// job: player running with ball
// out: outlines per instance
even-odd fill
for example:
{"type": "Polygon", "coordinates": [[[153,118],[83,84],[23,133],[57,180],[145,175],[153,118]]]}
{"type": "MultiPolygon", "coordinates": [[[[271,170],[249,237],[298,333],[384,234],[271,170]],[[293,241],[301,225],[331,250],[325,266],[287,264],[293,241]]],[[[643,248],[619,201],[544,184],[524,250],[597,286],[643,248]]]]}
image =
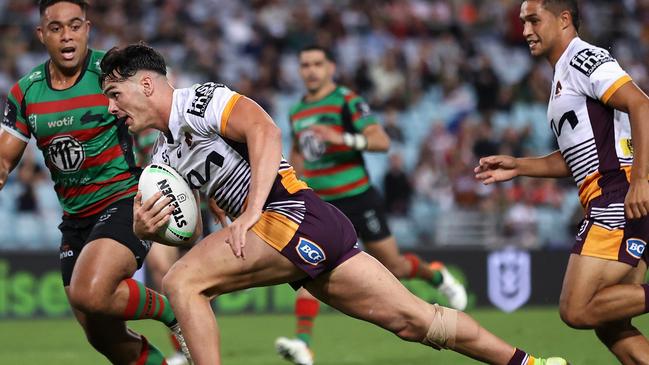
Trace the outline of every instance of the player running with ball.
{"type": "MultiPolygon", "coordinates": [[[[234,220],[228,227],[212,234],[199,242],[171,268],[163,280],[163,285],[182,328],[193,360],[200,365],[220,364],[219,331],[209,302],[219,295],[252,287],[290,283],[296,288],[303,286],[317,298],[348,315],[376,324],[394,333],[404,340],[420,342],[437,349],[449,349],[488,363],[510,365],[567,364],[563,359],[542,360],[534,358],[506,343],[483,328],[465,313],[425,302],[413,295],[377,260],[356,248],[357,238],[351,223],[338,209],[323,201],[296,176],[293,169],[281,156],[281,132],[266,112],[250,99],[234,92],[221,84],[210,82],[191,88],[173,90],[167,79],[165,61],[154,49],[141,44],[110,50],[102,61],[102,87],[110,102],[109,110],[120,117],[126,117],[130,130],[136,133],[150,127],[164,132],[154,150],[153,162],[169,164],[195,188],[213,199],[234,220]]],[[[142,238],[158,238],[156,232],[166,224],[171,210],[166,199],[156,204],[158,194],[134,207],[135,233],[142,238]]]]}

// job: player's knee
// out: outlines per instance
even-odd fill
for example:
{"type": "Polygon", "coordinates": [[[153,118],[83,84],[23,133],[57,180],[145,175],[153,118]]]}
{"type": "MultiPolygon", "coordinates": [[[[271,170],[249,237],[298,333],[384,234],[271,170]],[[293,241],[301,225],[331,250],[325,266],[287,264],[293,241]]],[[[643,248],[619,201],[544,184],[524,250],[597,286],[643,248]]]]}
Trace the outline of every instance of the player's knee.
{"type": "Polygon", "coordinates": [[[164,294],[170,299],[176,296],[180,296],[185,289],[183,286],[183,281],[185,280],[182,273],[178,270],[171,269],[164,276],[162,280],[162,290],[164,294]]]}
{"type": "Polygon", "coordinates": [[[561,304],[560,307],[560,316],[563,322],[570,327],[576,329],[590,329],[594,328],[594,324],[590,319],[590,317],[587,312],[583,307],[572,306],[568,304],[561,304]]]}
{"type": "Polygon", "coordinates": [[[459,311],[434,304],[434,312],[432,317],[429,321],[428,326],[424,334],[424,336],[419,338],[421,343],[439,350],[444,349],[453,349],[455,346],[457,332],[458,312],[459,311]]]}
{"type": "Polygon", "coordinates": [[[108,310],[108,306],[112,303],[102,290],[100,290],[95,286],[76,286],[70,285],[69,298],[71,306],[76,309],[88,314],[99,314],[104,313],[108,310]]]}

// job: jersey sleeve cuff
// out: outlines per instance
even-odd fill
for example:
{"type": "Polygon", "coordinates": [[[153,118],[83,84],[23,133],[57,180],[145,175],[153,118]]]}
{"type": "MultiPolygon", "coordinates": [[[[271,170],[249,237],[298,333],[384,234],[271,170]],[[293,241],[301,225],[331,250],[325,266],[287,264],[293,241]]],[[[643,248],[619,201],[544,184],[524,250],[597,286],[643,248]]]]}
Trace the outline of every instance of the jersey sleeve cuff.
{"type": "Polygon", "coordinates": [[[29,143],[29,138],[26,137],[19,132],[14,129],[8,127],[4,125],[3,124],[0,128],[4,130],[8,133],[12,135],[17,138],[26,143],[29,143]]]}
{"type": "Polygon", "coordinates": [[[221,116],[221,123],[220,134],[225,137],[225,132],[228,121],[231,113],[236,103],[240,98],[243,95],[236,93],[235,94],[231,96],[224,109],[221,116]]]}
{"type": "Polygon", "coordinates": [[[624,75],[615,81],[605,92],[601,98],[601,101],[605,104],[607,103],[612,96],[619,88],[625,84],[630,81],[632,81],[631,77],[628,75],[624,75]]]}

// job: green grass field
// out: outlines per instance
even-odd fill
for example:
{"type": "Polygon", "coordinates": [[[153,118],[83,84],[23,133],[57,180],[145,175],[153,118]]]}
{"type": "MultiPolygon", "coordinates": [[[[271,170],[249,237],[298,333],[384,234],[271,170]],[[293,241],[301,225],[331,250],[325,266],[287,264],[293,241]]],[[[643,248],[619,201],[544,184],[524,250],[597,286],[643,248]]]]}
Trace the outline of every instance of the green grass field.
{"type": "MultiPolygon", "coordinates": [[[[393,335],[371,325],[337,314],[324,314],[317,319],[314,348],[318,365],[352,365],[361,364],[384,365],[475,364],[475,362],[448,351],[438,352],[421,345],[403,342],[393,335]]],[[[508,341],[535,354],[555,354],[569,358],[573,365],[601,365],[616,364],[615,360],[599,343],[592,332],[571,330],[562,324],[555,309],[524,309],[510,315],[494,310],[475,310],[470,313],[485,326],[508,341]]],[[[0,325],[0,364],[28,364],[69,365],[108,364],[105,359],[93,351],[86,341],[79,326],[71,319],[55,320],[3,320],[0,325]]],[[[220,316],[219,321],[222,337],[222,354],[225,365],[278,365],[287,364],[274,353],[273,340],[280,335],[292,335],[294,320],[291,315],[220,316]]],[[[163,325],[150,321],[131,322],[133,328],[143,333],[159,347],[168,352],[170,348],[163,325]]],[[[641,329],[649,329],[649,318],[641,318],[635,325],[641,329]]]]}

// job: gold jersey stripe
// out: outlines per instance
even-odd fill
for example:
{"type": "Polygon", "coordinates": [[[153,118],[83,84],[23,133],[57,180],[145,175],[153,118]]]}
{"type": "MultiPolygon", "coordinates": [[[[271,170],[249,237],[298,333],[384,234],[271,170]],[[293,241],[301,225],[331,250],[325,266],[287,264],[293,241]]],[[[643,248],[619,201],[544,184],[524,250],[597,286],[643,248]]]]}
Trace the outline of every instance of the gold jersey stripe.
{"type": "Polygon", "coordinates": [[[607,103],[612,96],[619,88],[625,84],[630,81],[632,81],[631,77],[629,75],[625,75],[621,77],[610,86],[603,95],[601,99],[601,101],[605,104],[607,103]]]}

